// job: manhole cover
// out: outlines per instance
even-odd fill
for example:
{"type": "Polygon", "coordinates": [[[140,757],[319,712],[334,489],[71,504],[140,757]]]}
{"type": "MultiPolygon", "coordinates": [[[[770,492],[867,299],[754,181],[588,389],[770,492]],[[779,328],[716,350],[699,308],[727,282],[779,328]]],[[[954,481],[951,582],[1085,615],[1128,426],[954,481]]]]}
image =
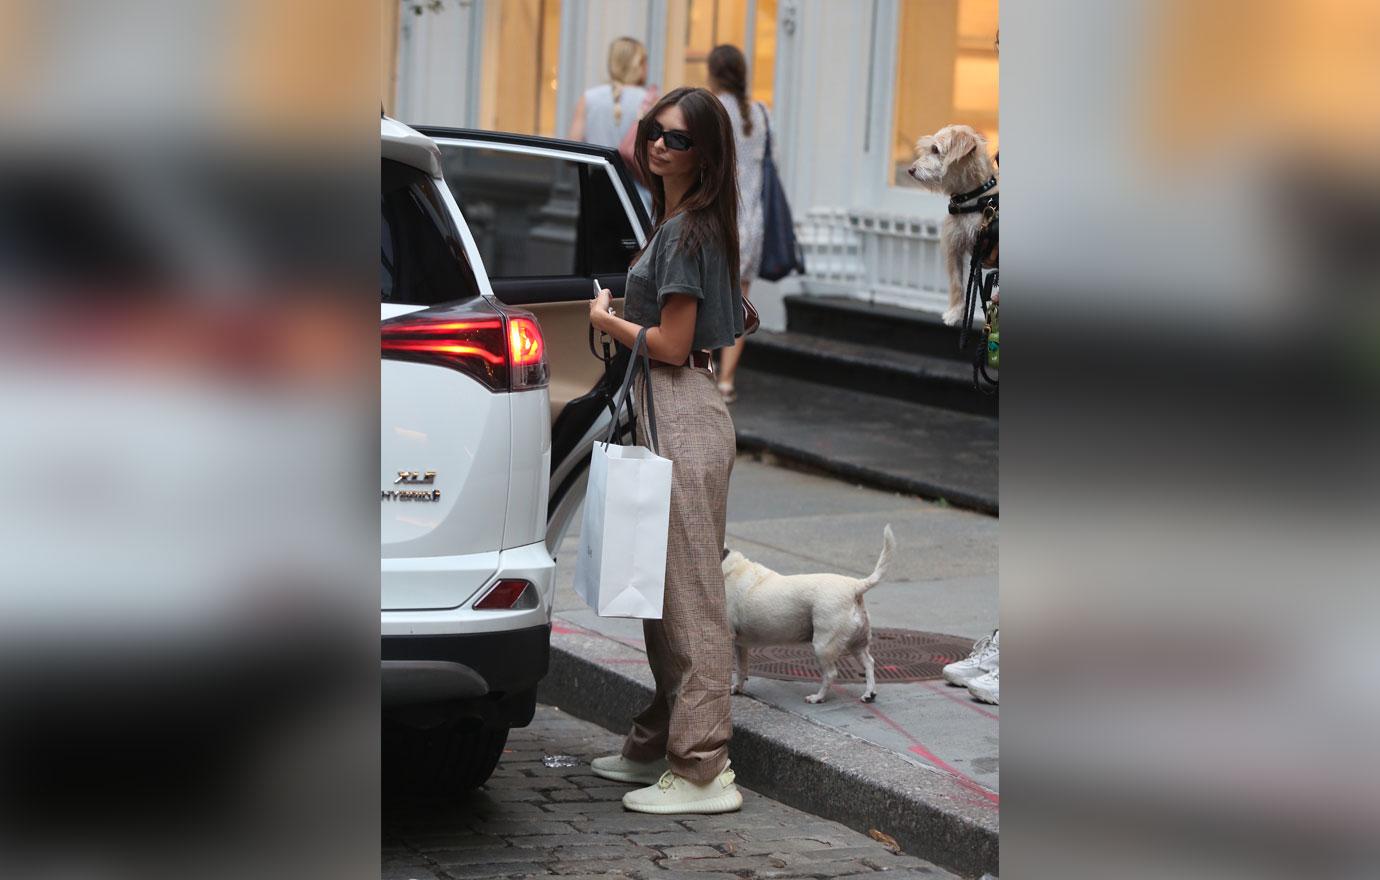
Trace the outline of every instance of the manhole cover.
{"type": "MultiPolygon", "coordinates": [[[[972,640],[948,635],[907,630],[873,628],[871,652],[874,659],[876,679],[880,682],[912,682],[941,678],[943,666],[968,656],[973,646],[972,640]]],[[[819,681],[821,674],[811,645],[803,644],[753,648],[749,656],[749,676],[786,680],[819,681]]],[[[850,653],[839,661],[837,682],[865,682],[865,674],[861,664],[850,653]]]]}

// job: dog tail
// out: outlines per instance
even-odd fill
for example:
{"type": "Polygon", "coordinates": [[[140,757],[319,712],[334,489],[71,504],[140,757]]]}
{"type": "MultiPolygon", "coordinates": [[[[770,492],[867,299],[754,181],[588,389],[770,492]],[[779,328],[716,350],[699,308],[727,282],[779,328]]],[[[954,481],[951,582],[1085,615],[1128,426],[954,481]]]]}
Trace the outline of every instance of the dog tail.
{"type": "Polygon", "coordinates": [[[859,596],[878,584],[884,579],[890,566],[895,545],[895,538],[891,527],[888,523],[884,530],[884,538],[883,547],[875,569],[868,577],[861,581],[857,591],[859,596]]]}

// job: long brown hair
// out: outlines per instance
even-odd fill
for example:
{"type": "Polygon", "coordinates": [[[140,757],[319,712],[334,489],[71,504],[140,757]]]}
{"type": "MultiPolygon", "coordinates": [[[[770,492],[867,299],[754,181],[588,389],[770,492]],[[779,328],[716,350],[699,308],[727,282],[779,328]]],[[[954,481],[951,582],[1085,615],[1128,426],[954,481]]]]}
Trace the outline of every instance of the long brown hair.
{"type": "Polygon", "coordinates": [[[738,285],[739,265],[737,170],[732,124],[719,99],[704,88],[681,87],[667,93],[640,119],[634,157],[645,181],[649,181],[653,199],[653,213],[658,229],[667,221],[664,182],[650,169],[647,130],[662,111],[673,105],[681,108],[702,173],[693,183],[677,208],[677,213],[685,216],[679,247],[693,251],[710,243],[723,247],[734,285],[738,285]]]}
{"type": "Polygon", "coordinates": [[[747,68],[745,56],[738,48],[732,45],[725,44],[715,47],[710,53],[707,60],[708,72],[714,84],[721,89],[733,95],[737,100],[744,125],[744,134],[750,136],[753,132],[753,123],[749,108],[749,100],[747,90],[747,68]]]}

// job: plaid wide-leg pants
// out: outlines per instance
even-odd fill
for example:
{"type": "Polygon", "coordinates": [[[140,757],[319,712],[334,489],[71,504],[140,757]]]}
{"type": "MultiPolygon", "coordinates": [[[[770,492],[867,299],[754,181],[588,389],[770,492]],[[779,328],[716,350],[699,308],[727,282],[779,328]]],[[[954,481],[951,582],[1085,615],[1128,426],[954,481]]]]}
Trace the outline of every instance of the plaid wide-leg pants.
{"type": "MultiPolygon", "coordinates": [[[[627,758],[644,762],[666,757],[675,773],[699,785],[709,782],[726,768],[731,729],[732,634],[727,615],[721,560],[725,534],[728,485],[736,454],[735,427],[709,370],[659,365],[650,371],[659,442],[656,452],[674,462],[663,619],[643,621],[646,650],[656,686],[653,702],[635,718],[621,753],[627,758]]],[[[638,377],[638,443],[647,445],[644,380],[638,377]]]]}

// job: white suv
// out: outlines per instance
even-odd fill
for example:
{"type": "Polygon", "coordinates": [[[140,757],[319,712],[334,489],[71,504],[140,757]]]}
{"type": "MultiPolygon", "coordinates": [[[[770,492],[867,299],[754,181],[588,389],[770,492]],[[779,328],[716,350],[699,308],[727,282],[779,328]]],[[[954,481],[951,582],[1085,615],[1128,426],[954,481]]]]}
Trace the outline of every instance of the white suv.
{"type": "Polygon", "coordinates": [[[418,760],[391,770],[443,788],[460,789],[482,784],[496,766],[510,727],[527,725],[534,714],[536,686],[547,669],[556,550],[581,500],[591,445],[608,424],[607,390],[618,374],[592,355],[586,327],[592,277],[620,297],[630,256],[645,242],[649,220],[615,151],[587,145],[485,132],[410,128],[386,117],[381,122],[381,623],[385,754],[401,749],[418,760]]]}

